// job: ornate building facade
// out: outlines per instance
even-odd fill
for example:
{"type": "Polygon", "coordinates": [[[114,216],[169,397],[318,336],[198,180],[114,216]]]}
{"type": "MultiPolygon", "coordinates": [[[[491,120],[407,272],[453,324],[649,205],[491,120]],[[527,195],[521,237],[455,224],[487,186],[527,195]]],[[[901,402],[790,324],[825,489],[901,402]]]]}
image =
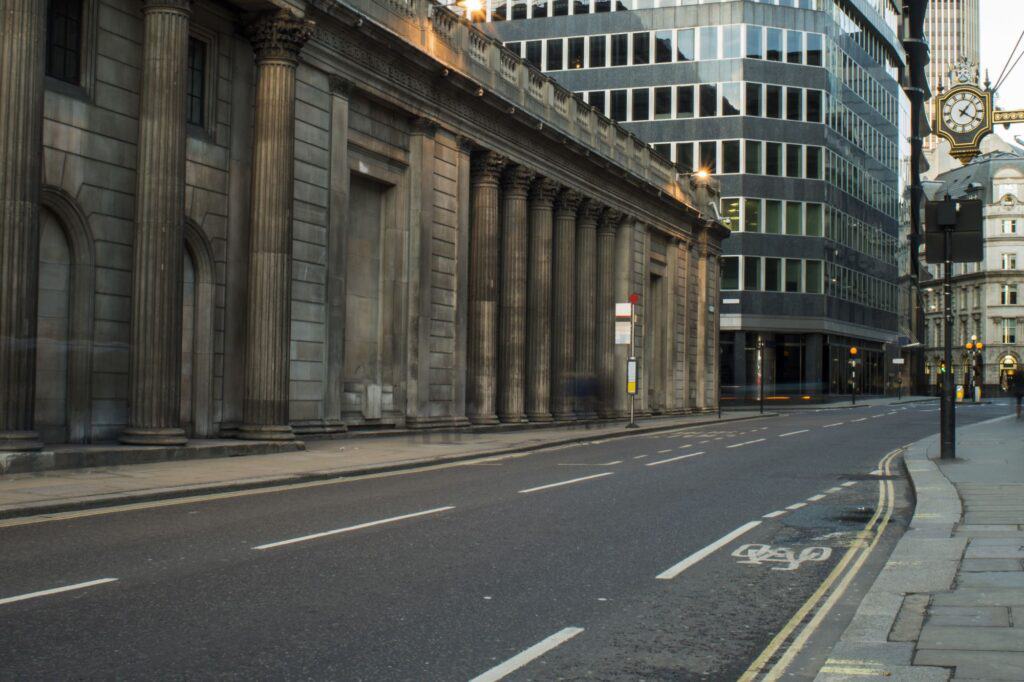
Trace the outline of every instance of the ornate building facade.
{"type": "Polygon", "coordinates": [[[236,0],[3,0],[0,9],[0,297],[0,451],[33,451],[49,443],[120,442],[172,446],[213,437],[279,441],[361,427],[434,427],[611,417],[624,413],[627,350],[614,342],[614,305],[636,292],[642,412],[711,410],[716,403],[719,255],[725,229],[695,208],[718,200],[713,188],[682,181],[669,161],[452,13],[427,0],[236,0]]]}

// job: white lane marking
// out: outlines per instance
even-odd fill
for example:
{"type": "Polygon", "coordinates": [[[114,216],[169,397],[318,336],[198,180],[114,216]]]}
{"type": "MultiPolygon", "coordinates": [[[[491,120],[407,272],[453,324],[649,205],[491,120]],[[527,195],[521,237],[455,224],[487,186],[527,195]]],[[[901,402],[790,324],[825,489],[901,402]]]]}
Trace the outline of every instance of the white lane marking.
{"type": "Polygon", "coordinates": [[[682,450],[693,447],[693,445],[691,444],[686,444],[688,445],[684,445],[677,448],[677,450],[682,450]]]}
{"type": "Polygon", "coordinates": [[[545,485],[535,487],[521,490],[517,491],[524,494],[552,488],[576,483],[606,476],[613,475],[613,472],[606,472],[604,473],[596,474],[545,485]]]}
{"type": "Polygon", "coordinates": [[[762,518],[775,518],[786,514],[788,512],[785,510],[777,510],[764,515],[762,518]]]}
{"type": "Polygon", "coordinates": [[[558,466],[577,467],[584,467],[591,466],[589,467],[606,466],[612,466],[623,463],[621,459],[613,461],[602,463],[558,463],[558,466]]]}
{"type": "Polygon", "coordinates": [[[841,491],[841,487],[832,487],[825,492],[828,493],[833,493],[841,491]]]}
{"type": "Polygon", "coordinates": [[[825,498],[827,496],[823,494],[818,494],[808,498],[809,503],[810,502],[815,502],[825,498]]]}
{"type": "Polygon", "coordinates": [[[761,438],[759,439],[753,440],[727,446],[727,449],[736,448],[765,441],[765,438],[761,438]]]}
{"type": "Polygon", "coordinates": [[[703,450],[698,452],[696,452],[684,455],[674,457],[645,464],[646,467],[656,466],[662,464],[681,460],[689,458],[698,456],[704,454],[703,450]]]}
{"type": "Polygon", "coordinates": [[[584,628],[574,627],[569,627],[561,630],[469,681],[472,682],[496,682],[502,679],[553,649],[583,632],[584,628]]]}
{"type": "Polygon", "coordinates": [[[856,481],[848,481],[841,484],[841,487],[849,487],[855,485],[856,485],[856,481]]]}
{"type": "Polygon", "coordinates": [[[12,603],[34,598],[52,595],[81,589],[117,581],[117,578],[104,578],[66,586],[39,591],[5,598],[0,598],[0,605],[12,603]]]}
{"type": "Polygon", "coordinates": [[[807,506],[807,502],[800,502],[786,507],[787,510],[796,510],[801,508],[807,506]]]}
{"type": "Polygon", "coordinates": [[[634,456],[633,459],[636,460],[642,459],[648,457],[648,455],[640,455],[638,456],[634,456]]]}
{"type": "Polygon", "coordinates": [[[665,450],[661,450],[657,451],[657,454],[664,454],[668,453],[672,451],[671,449],[663,449],[665,450]]]}
{"type": "Polygon", "coordinates": [[[704,444],[710,441],[706,440],[701,440],[703,441],[699,441],[698,444],[704,444]]]}
{"type": "Polygon", "coordinates": [[[844,424],[842,423],[844,422],[837,422],[839,423],[835,423],[823,426],[822,428],[829,428],[836,427],[844,424]]]}
{"type": "Polygon", "coordinates": [[[799,430],[782,434],[778,437],[788,437],[799,434],[809,432],[809,429],[801,429],[803,430],[799,430]]]}
{"type": "Polygon", "coordinates": [[[886,416],[882,414],[876,414],[878,415],[874,415],[871,417],[872,419],[876,418],[880,418],[886,416]]]}
{"type": "Polygon", "coordinates": [[[603,464],[602,466],[612,466],[620,464],[624,461],[622,460],[614,460],[616,461],[611,461],[603,464]]]}
{"type": "Polygon", "coordinates": [[[397,516],[338,529],[308,535],[290,539],[261,545],[253,547],[254,550],[263,550],[296,543],[354,531],[384,524],[441,512],[455,509],[453,505],[397,516]]]}
{"type": "Polygon", "coordinates": [[[716,441],[721,440],[725,437],[716,437],[714,440],[716,441]]]}
{"type": "Polygon", "coordinates": [[[855,419],[851,420],[851,423],[854,423],[866,421],[868,419],[865,417],[863,418],[855,419]]]}
{"type": "Polygon", "coordinates": [[[673,579],[690,567],[709,555],[761,524],[761,521],[752,521],[736,529],[702,549],[692,554],[683,560],[656,576],[657,579],[666,580],[673,579]]]}

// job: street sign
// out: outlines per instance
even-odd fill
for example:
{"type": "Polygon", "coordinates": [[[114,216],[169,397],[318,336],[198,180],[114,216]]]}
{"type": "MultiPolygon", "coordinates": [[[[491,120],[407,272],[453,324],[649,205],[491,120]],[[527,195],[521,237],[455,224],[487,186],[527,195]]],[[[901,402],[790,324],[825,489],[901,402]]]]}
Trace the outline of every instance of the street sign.
{"type": "Polygon", "coordinates": [[[740,299],[738,298],[726,298],[722,300],[722,305],[738,304],[740,303],[740,299]]]}
{"type": "Polygon", "coordinates": [[[968,199],[954,200],[926,201],[926,232],[925,237],[926,259],[929,264],[939,264],[946,261],[945,246],[945,229],[951,229],[951,252],[949,260],[957,263],[980,262],[983,258],[983,210],[981,200],[968,199]]]}
{"type": "Polygon", "coordinates": [[[903,358],[893,358],[892,360],[892,364],[897,365],[901,365],[905,364],[905,359],[903,358]]]}
{"type": "Polygon", "coordinates": [[[629,357],[627,365],[627,395],[637,395],[637,361],[636,357],[629,357]]]}
{"type": "Polygon", "coordinates": [[[621,319],[632,320],[632,303],[615,303],[615,315],[616,319],[621,319]]]}
{"type": "Polygon", "coordinates": [[[632,322],[628,319],[625,320],[615,320],[615,345],[630,345],[632,338],[632,322]]]}

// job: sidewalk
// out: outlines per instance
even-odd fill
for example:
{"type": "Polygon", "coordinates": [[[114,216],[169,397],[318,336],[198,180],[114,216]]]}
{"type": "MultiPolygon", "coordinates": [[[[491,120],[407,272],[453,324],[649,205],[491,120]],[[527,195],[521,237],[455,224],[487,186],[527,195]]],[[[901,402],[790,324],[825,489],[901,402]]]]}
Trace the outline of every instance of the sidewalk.
{"type": "Polygon", "coordinates": [[[622,420],[528,429],[480,432],[466,431],[418,431],[386,436],[362,437],[356,436],[306,441],[304,450],[281,453],[46,471],[34,473],[0,475],[0,518],[45,513],[308,481],[403,469],[502,454],[520,453],[601,439],[616,438],[761,417],[756,410],[726,411],[720,421],[714,413],[640,419],[640,428],[627,430],[622,420]]]}
{"type": "Polygon", "coordinates": [[[940,462],[938,438],[932,437],[913,444],[903,456],[918,498],[913,521],[816,678],[820,682],[884,677],[891,680],[1024,680],[1024,422],[1009,416],[958,429],[957,460],[940,462]]]}

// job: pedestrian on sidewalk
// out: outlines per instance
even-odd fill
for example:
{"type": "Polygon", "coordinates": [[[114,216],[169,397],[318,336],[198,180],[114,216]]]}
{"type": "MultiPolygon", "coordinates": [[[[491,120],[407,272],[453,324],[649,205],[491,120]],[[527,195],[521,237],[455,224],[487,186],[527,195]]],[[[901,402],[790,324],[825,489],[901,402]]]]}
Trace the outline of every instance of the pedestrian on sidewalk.
{"type": "Polygon", "coordinates": [[[1019,419],[1022,413],[1022,400],[1024,400],[1024,375],[1019,371],[1015,371],[1009,378],[1009,391],[1011,395],[1015,397],[1016,403],[1016,417],[1019,419]]]}

